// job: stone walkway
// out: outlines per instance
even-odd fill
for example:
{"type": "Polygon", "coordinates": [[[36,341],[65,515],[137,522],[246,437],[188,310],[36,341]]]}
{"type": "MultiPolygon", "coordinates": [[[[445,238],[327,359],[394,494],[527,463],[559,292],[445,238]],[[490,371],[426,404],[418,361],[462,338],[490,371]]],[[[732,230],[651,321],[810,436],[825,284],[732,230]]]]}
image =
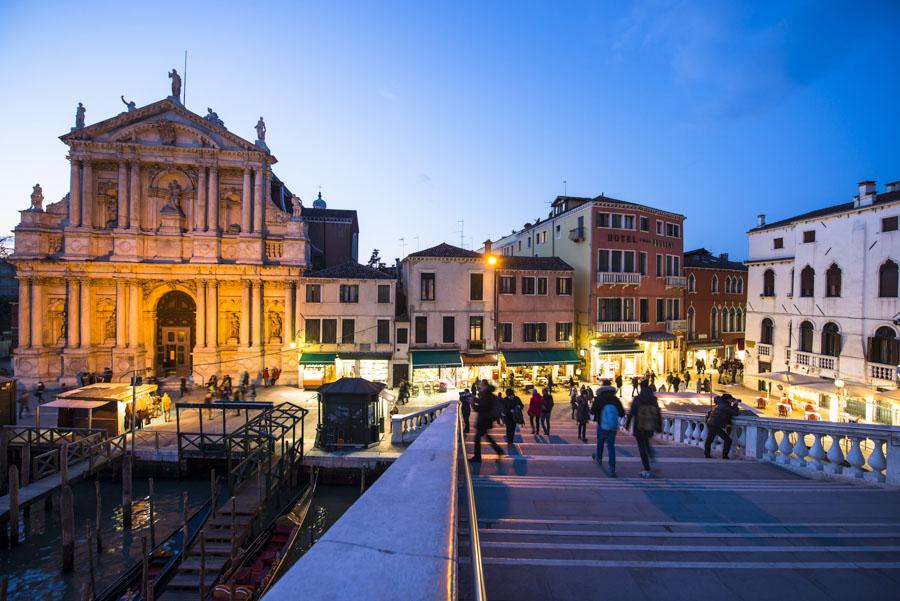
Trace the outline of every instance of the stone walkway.
{"type": "MultiPolygon", "coordinates": [[[[641,463],[632,435],[620,431],[617,441],[617,479],[610,478],[592,460],[596,431],[589,423],[589,445],[579,441],[567,407],[556,405],[550,437],[519,433],[512,456],[497,461],[490,447],[483,447],[483,464],[472,464],[488,598],[492,601],[534,599],[545,601],[571,599],[670,600],[731,599],[794,601],[810,599],[900,600],[900,491],[875,488],[865,484],[806,480],[772,465],[746,460],[703,459],[702,449],[656,441],[655,479],[640,479],[641,463]]],[[[470,579],[466,524],[460,522],[460,598],[470,579]]],[[[496,426],[491,432],[500,442],[504,429],[496,426]]]]}

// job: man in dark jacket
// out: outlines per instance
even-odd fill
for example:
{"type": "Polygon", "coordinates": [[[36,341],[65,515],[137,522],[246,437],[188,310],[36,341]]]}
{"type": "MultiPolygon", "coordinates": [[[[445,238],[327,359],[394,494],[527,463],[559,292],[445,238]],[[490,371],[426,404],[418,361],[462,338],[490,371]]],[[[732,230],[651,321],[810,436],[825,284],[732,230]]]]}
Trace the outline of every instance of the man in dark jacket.
{"type": "Polygon", "coordinates": [[[717,435],[723,440],[723,459],[729,459],[729,454],[732,444],[732,440],[726,429],[731,423],[732,417],[739,415],[738,400],[733,398],[728,392],[720,396],[715,399],[715,406],[708,415],[706,423],[708,430],[704,448],[704,453],[706,458],[711,458],[711,448],[717,435]]]}
{"type": "Polygon", "coordinates": [[[496,453],[499,459],[503,454],[503,450],[499,444],[493,439],[489,432],[495,419],[496,408],[495,407],[499,400],[493,393],[493,387],[485,381],[481,381],[478,386],[479,392],[476,404],[475,409],[478,414],[476,419],[475,426],[476,432],[474,442],[474,448],[473,457],[470,458],[469,462],[481,462],[481,439],[486,438],[496,453]]]}
{"type": "Polygon", "coordinates": [[[654,433],[662,431],[661,413],[656,397],[649,388],[644,388],[632,403],[626,421],[625,430],[629,429],[633,423],[633,434],[636,440],[644,470],[641,474],[642,479],[652,477],[650,461],[653,454],[650,441],[654,433]]]}
{"type": "Polygon", "coordinates": [[[616,389],[611,386],[609,380],[604,380],[603,385],[598,391],[590,410],[597,424],[597,447],[593,457],[602,466],[603,450],[604,443],[608,449],[609,475],[615,477],[616,456],[615,451],[615,440],[618,429],[618,419],[625,415],[625,410],[617,395],[616,389]],[[612,414],[612,409],[607,411],[607,420],[604,420],[604,409],[608,406],[612,406],[615,410],[615,420],[608,419],[612,414]]]}

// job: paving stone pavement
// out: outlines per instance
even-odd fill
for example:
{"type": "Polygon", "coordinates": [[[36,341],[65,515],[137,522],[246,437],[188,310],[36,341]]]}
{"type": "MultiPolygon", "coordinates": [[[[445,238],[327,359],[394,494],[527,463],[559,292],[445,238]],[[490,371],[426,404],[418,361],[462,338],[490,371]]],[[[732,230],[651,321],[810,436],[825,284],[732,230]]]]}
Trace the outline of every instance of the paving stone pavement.
{"type": "MultiPolygon", "coordinates": [[[[900,600],[900,492],[861,483],[808,480],[773,465],[747,460],[704,459],[702,449],[655,440],[654,479],[643,480],[637,447],[630,433],[620,432],[617,438],[617,478],[612,478],[590,458],[596,443],[596,425],[588,424],[589,443],[579,441],[567,407],[555,407],[550,436],[532,435],[527,425],[517,434],[511,454],[498,460],[489,446],[483,447],[483,463],[471,463],[488,597],[492,601],[540,599],[544,601],[577,599],[656,600],[740,599],[753,600],[900,600]]],[[[470,599],[468,528],[463,500],[460,507],[460,599],[470,599]]],[[[506,448],[503,427],[495,426],[490,433],[506,448]]],[[[466,445],[470,454],[474,432],[470,432],[466,445]]]]}

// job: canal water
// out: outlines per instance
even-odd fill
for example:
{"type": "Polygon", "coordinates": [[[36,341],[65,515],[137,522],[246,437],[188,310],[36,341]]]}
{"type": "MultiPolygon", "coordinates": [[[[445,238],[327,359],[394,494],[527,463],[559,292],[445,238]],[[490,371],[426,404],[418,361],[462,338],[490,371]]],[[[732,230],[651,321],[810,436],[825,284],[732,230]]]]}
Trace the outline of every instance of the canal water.
{"type": "MultiPolygon", "coordinates": [[[[0,575],[9,577],[9,600],[41,601],[80,599],[89,577],[88,549],[86,542],[86,523],[95,521],[95,493],[93,481],[81,481],[73,486],[76,525],[75,570],[67,575],[61,572],[62,556],[59,515],[57,510],[45,512],[43,501],[33,505],[29,518],[20,520],[20,543],[18,547],[0,549],[0,575]]],[[[141,557],[141,540],[143,536],[149,537],[149,509],[146,497],[148,490],[147,479],[134,479],[133,525],[131,530],[124,530],[121,503],[121,486],[119,482],[101,481],[103,551],[95,556],[96,591],[101,591],[141,557]]],[[[182,513],[182,491],[188,492],[190,513],[209,499],[209,480],[154,479],[154,507],[157,543],[167,538],[180,526],[182,513]]],[[[317,540],[359,496],[359,487],[319,485],[301,538],[305,551],[311,541],[317,540]]]]}

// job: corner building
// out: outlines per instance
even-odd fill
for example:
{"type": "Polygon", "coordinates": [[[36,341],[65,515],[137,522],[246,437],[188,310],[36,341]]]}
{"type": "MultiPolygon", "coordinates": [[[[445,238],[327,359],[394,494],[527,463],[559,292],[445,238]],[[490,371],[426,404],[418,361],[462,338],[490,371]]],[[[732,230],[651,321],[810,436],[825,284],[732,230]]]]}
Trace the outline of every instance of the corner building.
{"type": "Polygon", "coordinates": [[[19,282],[19,345],[14,354],[15,375],[28,387],[39,381],[72,386],[78,372],[100,372],[109,366],[116,381],[126,381],[133,375],[184,375],[200,383],[213,374],[249,372],[254,379],[264,367],[281,367],[284,382],[296,382],[297,369],[286,369],[300,308],[295,285],[309,260],[305,225],[300,217],[299,204],[271,170],[276,160],[265,144],[265,125],[258,124],[260,140],[252,143],[229,131],[213,113],[204,118],[186,109],[172,96],[91,125],[79,124],[60,139],[69,147],[70,191],[61,200],[44,207],[39,195],[32,195],[32,207],[21,212],[13,257],[19,282]]]}

